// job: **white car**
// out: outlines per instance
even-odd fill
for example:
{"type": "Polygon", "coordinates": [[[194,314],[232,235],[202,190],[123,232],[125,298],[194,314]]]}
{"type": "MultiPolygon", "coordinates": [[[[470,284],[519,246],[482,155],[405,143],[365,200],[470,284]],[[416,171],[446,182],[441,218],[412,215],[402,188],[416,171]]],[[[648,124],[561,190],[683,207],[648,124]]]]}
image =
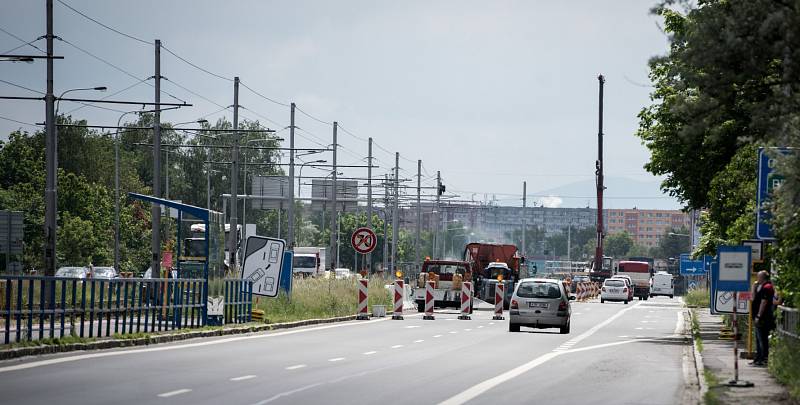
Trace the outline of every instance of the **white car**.
{"type": "Polygon", "coordinates": [[[510,307],[509,332],[519,332],[521,326],[536,328],[559,328],[561,334],[569,334],[570,328],[572,311],[570,301],[575,299],[560,280],[536,278],[527,278],[521,280],[517,285],[511,299],[510,307]]]}
{"type": "Polygon", "coordinates": [[[673,299],[674,295],[674,280],[673,275],[666,272],[659,271],[654,275],[650,281],[650,297],[659,296],[668,296],[673,299]]]}
{"type": "Polygon", "coordinates": [[[630,298],[628,285],[625,280],[609,278],[604,281],[601,291],[601,303],[605,303],[605,301],[623,301],[626,305],[630,298]]]}

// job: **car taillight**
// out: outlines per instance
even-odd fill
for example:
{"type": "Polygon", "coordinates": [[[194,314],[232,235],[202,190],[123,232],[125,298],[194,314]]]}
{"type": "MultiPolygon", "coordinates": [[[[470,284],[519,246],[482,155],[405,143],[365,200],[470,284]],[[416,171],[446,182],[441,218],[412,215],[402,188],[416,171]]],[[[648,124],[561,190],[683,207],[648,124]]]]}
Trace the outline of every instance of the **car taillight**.
{"type": "Polygon", "coordinates": [[[561,301],[558,309],[559,311],[563,311],[567,309],[567,301],[561,301]]]}
{"type": "Polygon", "coordinates": [[[623,292],[627,292],[626,293],[628,292],[628,288],[623,288],[623,292]]]}
{"type": "Polygon", "coordinates": [[[516,300],[512,300],[510,306],[511,309],[518,309],[518,302],[516,300]]]}

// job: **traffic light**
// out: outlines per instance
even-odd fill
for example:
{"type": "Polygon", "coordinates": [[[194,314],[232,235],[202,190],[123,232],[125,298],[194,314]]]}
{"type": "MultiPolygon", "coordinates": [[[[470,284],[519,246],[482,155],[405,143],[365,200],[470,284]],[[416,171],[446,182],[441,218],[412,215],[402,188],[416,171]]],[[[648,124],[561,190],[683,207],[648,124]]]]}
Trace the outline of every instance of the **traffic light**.
{"type": "Polygon", "coordinates": [[[440,195],[444,194],[446,190],[446,186],[443,184],[439,184],[438,191],[438,195],[440,195]]]}
{"type": "Polygon", "coordinates": [[[534,263],[531,269],[531,273],[534,275],[536,275],[538,271],[537,265],[535,264],[534,263]]]}

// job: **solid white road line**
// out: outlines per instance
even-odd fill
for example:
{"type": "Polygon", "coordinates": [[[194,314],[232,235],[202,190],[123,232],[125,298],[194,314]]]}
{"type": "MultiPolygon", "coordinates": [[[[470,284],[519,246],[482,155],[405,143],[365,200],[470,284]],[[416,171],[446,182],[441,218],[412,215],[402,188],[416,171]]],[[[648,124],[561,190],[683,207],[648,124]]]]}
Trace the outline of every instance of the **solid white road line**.
{"type": "MultiPolygon", "coordinates": [[[[463,404],[496,387],[519,376],[560,355],[566,353],[581,349],[573,349],[569,351],[547,353],[517,367],[495,377],[486,380],[440,403],[444,405],[458,405],[463,404]]],[[[637,303],[630,307],[620,311],[571,340],[577,343],[591,336],[599,330],[617,319],[627,312],[637,307],[642,303],[637,303]]]]}
{"type": "Polygon", "coordinates": [[[230,378],[230,381],[240,381],[252,379],[258,377],[255,375],[246,375],[244,376],[230,378]]]}
{"type": "Polygon", "coordinates": [[[158,394],[158,397],[164,398],[168,398],[174,396],[190,392],[193,391],[190,389],[181,389],[177,390],[163,393],[162,394],[158,394]]]}
{"type": "MultiPolygon", "coordinates": [[[[183,344],[152,347],[137,349],[114,351],[107,351],[56,358],[19,364],[11,366],[0,367],[0,373],[12,371],[16,371],[38,367],[89,359],[109,357],[155,352],[176,350],[209,346],[248,340],[270,338],[336,328],[358,326],[379,322],[384,322],[392,319],[387,317],[368,321],[341,323],[308,328],[296,329],[281,332],[252,335],[248,335],[183,344]]],[[[419,314],[414,314],[406,316],[416,316],[419,314]]]]}
{"type": "Polygon", "coordinates": [[[304,364],[299,364],[297,365],[289,366],[284,369],[288,370],[294,370],[303,368],[308,367],[304,364]]]}
{"type": "Polygon", "coordinates": [[[341,361],[346,359],[343,357],[339,357],[337,358],[332,358],[327,361],[332,362],[336,362],[341,361]]]}
{"type": "Polygon", "coordinates": [[[370,355],[375,354],[378,352],[376,351],[367,351],[369,352],[364,352],[363,355],[370,355]]]}

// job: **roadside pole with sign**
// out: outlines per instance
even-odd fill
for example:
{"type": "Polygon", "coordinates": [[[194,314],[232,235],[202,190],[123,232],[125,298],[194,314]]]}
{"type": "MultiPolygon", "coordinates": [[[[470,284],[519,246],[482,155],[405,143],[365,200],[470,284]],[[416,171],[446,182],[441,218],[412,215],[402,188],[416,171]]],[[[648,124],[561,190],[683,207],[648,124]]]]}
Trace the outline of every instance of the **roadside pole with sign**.
{"type": "MultiPolygon", "coordinates": [[[[727,383],[728,386],[739,387],[753,387],[753,382],[739,380],[738,359],[738,324],[737,317],[740,310],[740,296],[744,293],[749,293],[750,289],[751,269],[752,261],[751,250],[749,246],[719,246],[717,250],[717,260],[712,267],[712,287],[714,291],[712,295],[713,300],[711,304],[712,312],[723,313],[727,310],[723,304],[732,303],[732,308],[734,336],[734,378],[727,383]]],[[[741,312],[748,312],[746,308],[741,312]]]]}
{"type": "MultiPolygon", "coordinates": [[[[755,263],[764,263],[764,254],[763,256],[765,242],[761,240],[756,239],[752,240],[746,240],[742,241],[742,245],[745,246],[750,247],[751,251],[751,257],[752,261],[751,268],[751,280],[755,278],[755,263]]],[[[748,347],[747,358],[752,358],[753,354],[753,341],[752,337],[753,333],[753,328],[752,305],[750,305],[748,313],[748,347]]],[[[747,296],[748,301],[752,301],[752,280],[751,282],[751,289],[747,296]]]]}
{"type": "MultiPolygon", "coordinates": [[[[372,252],[375,248],[377,244],[377,237],[375,233],[371,228],[365,227],[360,227],[354,231],[351,237],[351,244],[357,254],[363,255],[364,263],[366,259],[366,255],[372,252]]],[[[356,267],[354,270],[360,273],[356,267]]]]}

